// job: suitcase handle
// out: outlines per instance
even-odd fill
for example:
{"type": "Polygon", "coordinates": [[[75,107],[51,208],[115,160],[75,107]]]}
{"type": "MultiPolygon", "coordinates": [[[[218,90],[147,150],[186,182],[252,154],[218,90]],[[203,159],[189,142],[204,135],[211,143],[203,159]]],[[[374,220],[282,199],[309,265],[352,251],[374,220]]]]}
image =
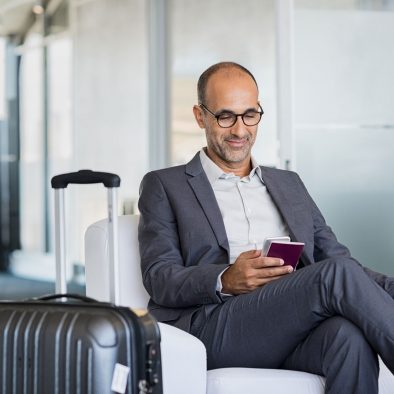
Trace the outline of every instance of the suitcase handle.
{"type": "Polygon", "coordinates": [[[117,198],[117,189],[120,185],[120,180],[119,176],[115,174],[88,170],[81,170],[77,172],[55,175],[51,180],[52,187],[55,191],[55,222],[56,258],[56,294],[67,294],[66,271],[66,252],[65,248],[66,242],[66,228],[65,203],[64,198],[65,190],[70,183],[79,184],[84,184],[103,183],[107,189],[108,195],[108,230],[109,238],[108,245],[110,261],[109,280],[110,278],[110,289],[109,300],[118,306],[120,299],[119,281],[120,283],[119,270],[118,245],[118,221],[117,198]]]}
{"type": "Polygon", "coordinates": [[[97,303],[97,300],[96,300],[92,298],[77,294],[66,293],[64,294],[52,294],[36,298],[36,300],[44,301],[48,301],[53,300],[64,298],[75,299],[89,303],[97,303]]]}
{"type": "Polygon", "coordinates": [[[62,189],[66,188],[70,184],[86,184],[103,183],[105,187],[109,188],[120,187],[120,177],[117,175],[112,173],[100,172],[89,170],[81,170],[77,172],[68,173],[55,176],[51,179],[52,188],[57,189],[62,189]]]}

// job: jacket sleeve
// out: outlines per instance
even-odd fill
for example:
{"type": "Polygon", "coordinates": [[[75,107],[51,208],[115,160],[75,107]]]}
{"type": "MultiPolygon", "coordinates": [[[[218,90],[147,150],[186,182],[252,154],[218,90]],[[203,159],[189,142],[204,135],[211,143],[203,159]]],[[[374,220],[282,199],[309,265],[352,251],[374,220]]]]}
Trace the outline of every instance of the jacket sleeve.
{"type": "Polygon", "coordinates": [[[142,275],[144,285],[154,302],[162,306],[176,308],[182,308],[205,304],[222,303],[221,299],[216,292],[217,276],[226,268],[228,264],[209,264],[196,261],[186,267],[182,254],[178,226],[175,212],[170,202],[164,186],[160,178],[154,171],[144,176],[140,188],[139,208],[140,212],[139,239],[142,275]]]}

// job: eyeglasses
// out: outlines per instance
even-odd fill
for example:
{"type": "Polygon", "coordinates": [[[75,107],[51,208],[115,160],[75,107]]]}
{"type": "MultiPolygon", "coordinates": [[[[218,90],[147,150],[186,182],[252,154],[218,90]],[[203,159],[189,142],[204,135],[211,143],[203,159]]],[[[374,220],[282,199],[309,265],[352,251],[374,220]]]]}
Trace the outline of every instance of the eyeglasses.
{"type": "Polygon", "coordinates": [[[216,118],[218,125],[223,128],[229,128],[235,125],[239,116],[242,120],[245,126],[254,126],[259,123],[264,112],[259,102],[258,105],[261,110],[260,112],[255,110],[249,110],[241,114],[236,114],[232,112],[228,111],[224,111],[218,114],[216,114],[207,108],[203,103],[198,104],[209,113],[216,118]]]}

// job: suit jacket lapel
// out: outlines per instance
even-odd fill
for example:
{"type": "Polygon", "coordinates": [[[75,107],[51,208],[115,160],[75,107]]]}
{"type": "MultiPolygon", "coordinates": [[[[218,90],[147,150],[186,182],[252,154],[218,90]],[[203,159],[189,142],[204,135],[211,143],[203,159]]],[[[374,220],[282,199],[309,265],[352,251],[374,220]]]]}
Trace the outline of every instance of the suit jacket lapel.
{"type": "MultiPolygon", "coordinates": [[[[288,194],[289,191],[284,189],[282,184],[278,183],[277,178],[271,175],[271,171],[269,171],[265,168],[261,166],[262,173],[262,177],[266,185],[268,191],[288,227],[290,236],[293,241],[306,242],[308,241],[308,235],[305,231],[305,229],[299,222],[297,223],[292,207],[293,205],[288,194]]],[[[309,253],[305,246],[301,259],[306,266],[313,262],[313,247],[310,247],[309,253]]],[[[310,243],[313,244],[313,238],[310,243]]]]}
{"type": "Polygon", "coordinates": [[[188,181],[208,220],[217,240],[219,245],[223,247],[229,255],[229,245],[224,225],[223,219],[212,188],[204,171],[203,170],[198,152],[193,159],[186,165],[186,172],[190,177],[188,181]]]}
{"type": "Polygon", "coordinates": [[[262,173],[262,177],[269,193],[273,201],[277,207],[288,227],[290,235],[293,241],[298,241],[297,232],[297,227],[295,224],[294,216],[291,203],[288,198],[285,194],[280,184],[278,184],[274,177],[271,176],[269,171],[263,167],[261,167],[262,173]]]}
{"type": "MultiPolygon", "coordinates": [[[[218,204],[211,186],[203,170],[198,152],[191,161],[186,166],[185,172],[190,176],[188,181],[207,218],[219,244],[229,253],[229,244],[223,221],[218,204]]],[[[273,201],[277,207],[288,227],[290,235],[293,241],[303,241],[304,236],[296,224],[291,202],[281,186],[266,168],[261,167],[262,173],[262,177],[269,193],[273,201]]]]}

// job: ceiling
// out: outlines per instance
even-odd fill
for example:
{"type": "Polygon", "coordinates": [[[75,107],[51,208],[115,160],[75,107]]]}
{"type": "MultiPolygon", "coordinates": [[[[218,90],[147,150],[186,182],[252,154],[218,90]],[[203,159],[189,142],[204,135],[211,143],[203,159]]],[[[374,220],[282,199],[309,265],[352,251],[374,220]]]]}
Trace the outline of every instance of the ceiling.
{"type": "Polygon", "coordinates": [[[35,0],[0,0],[0,35],[4,36],[17,34],[23,32],[25,26],[31,16],[33,6],[40,2],[38,2],[35,0]]]}

